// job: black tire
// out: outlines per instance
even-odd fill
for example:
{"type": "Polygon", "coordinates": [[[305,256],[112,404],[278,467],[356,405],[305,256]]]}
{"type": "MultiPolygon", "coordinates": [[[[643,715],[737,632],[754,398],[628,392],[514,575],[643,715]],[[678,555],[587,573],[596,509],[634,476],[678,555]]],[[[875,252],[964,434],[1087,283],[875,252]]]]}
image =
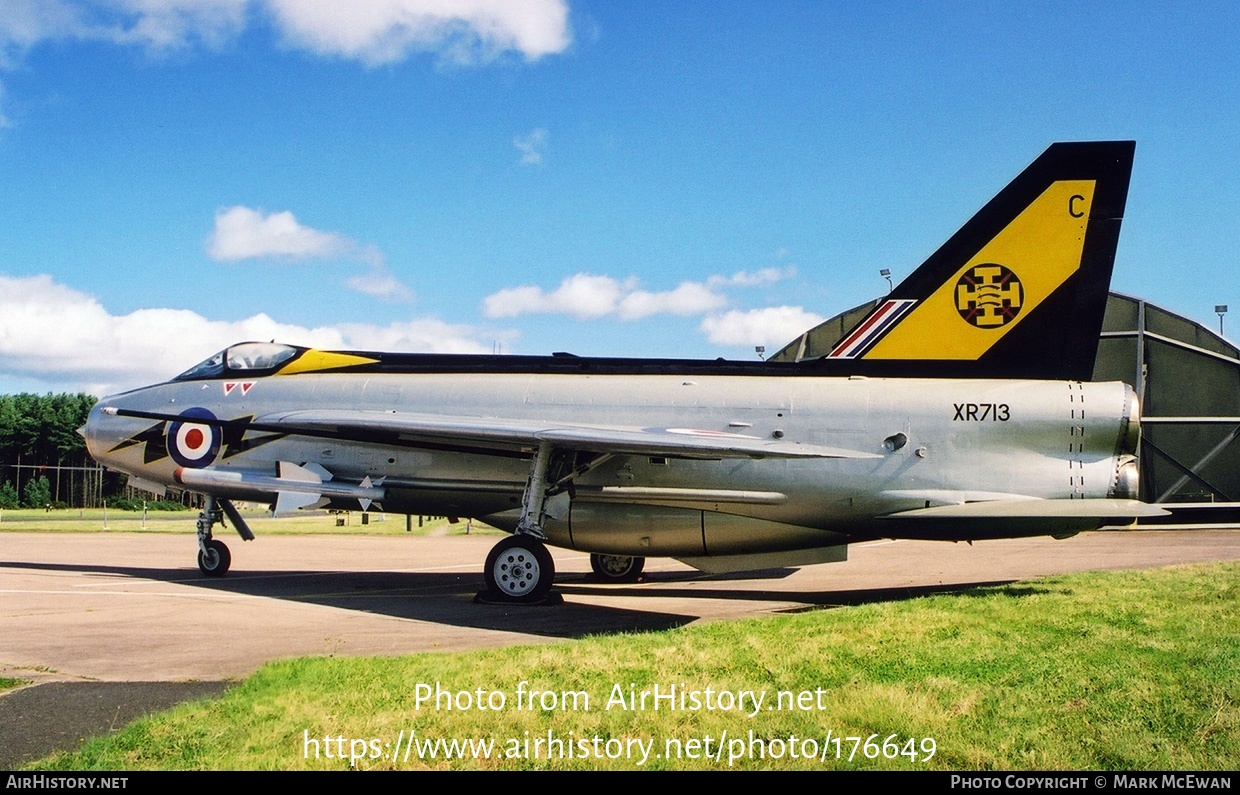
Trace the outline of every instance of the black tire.
{"type": "Polygon", "coordinates": [[[643,557],[590,553],[590,561],[593,572],[601,578],[610,582],[633,582],[638,579],[644,567],[645,558],[643,557]]]}
{"type": "Polygon", "coordinates": [[[209,577],[222,577],[229,569],[231,562],[231,556],[228,547],[221,541],[213,539],[206,542],[206,555],[200,548],[197,559],[199,568],[203,574],[209,577]]]}
{"type": "Polygon", "coordinates": [[[554,582],[555,571],[553,559],[543,543],[529,535],[515,535],[503,539],[493,547],[487,558],[484,575],[487,587],[493,597],[506,601],[517,602],[532,602],[541,600],[548,594],[554,582]]]}

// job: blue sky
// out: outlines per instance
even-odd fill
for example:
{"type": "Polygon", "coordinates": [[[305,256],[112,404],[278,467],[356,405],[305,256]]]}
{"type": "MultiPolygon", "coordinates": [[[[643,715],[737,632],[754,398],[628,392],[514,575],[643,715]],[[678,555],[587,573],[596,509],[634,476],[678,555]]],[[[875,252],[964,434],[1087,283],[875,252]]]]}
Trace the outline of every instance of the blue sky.
{"type": "Polygon", "coordinates": [[[1231,3],[626,3],[578,0],[380,0],[352,7],[304,0],[0,0],[0,381],[0,391],[115,390],[169,377],[235,340],[272,337],[300,344],[379,349],[753,358],[755,343],[773,350],[815,322],[885,292],[878,268],[905,276],[1053,140],[1135,138],[1138,152],[1112,287],[1215,325],[1214,304],[1240,305],[1236,289],[1240,160],[1240,8],[1231,3]]]}

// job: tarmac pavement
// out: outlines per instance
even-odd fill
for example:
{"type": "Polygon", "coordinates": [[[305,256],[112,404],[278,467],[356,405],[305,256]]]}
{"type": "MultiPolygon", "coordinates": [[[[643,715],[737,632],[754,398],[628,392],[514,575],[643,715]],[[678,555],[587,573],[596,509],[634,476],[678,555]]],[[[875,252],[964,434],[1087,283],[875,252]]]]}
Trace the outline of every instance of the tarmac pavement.
{"type": "Polygon", "coordinates": [[[391,655],[563,641],[584,635],[671,628],[697,622],[898,599],[1074,571],[1139,568],[1240,558],[1240,532],[1228,529],[1184,531],[1098,532],[1061,541],[1045,538],[987,541],[971,545],[936,542],[882,541],[852,546],[848,562],[741,575],[705,576],[673,560],[649,560],[643,582],[624,586],[594,582],[585,554],[553,549],[562,606],[500,606],[476,604],[472,597],[483,587],[481,569],[496,536],[267,536],[246,544],[232,538],[233,568],[225,578],[209,579],[198,573],[193,536],[145,533],[0,533],[0,676],[22,677],[36,684],[0,697],[0,769],[12,767],[181,700],[217,693],[269,660],[308,655],[391,655]]]}

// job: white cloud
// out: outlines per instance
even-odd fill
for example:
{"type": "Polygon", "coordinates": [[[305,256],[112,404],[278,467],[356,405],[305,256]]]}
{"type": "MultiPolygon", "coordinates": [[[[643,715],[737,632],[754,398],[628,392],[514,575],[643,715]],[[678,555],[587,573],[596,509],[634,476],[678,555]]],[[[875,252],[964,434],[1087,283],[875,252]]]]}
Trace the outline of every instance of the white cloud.
{"type": "Polygon", "coordinates": [[[809,329],[821,323],[825,318],[799,307],[781,306],[744,311],[734,311],[705,317],[700,324],[700,329],[712,343],[722,345],[782,345],[809,329]]]}
{"type": "Polygon", "coordinates": [[[418,52],[436,52],[441,61],[464,66],[488,64],[508,52],[517,52],[529,62],[566,50],[571,44],[567,0],[366,0],[362,2],[334,2],[330,0],[68,0],[3,0],[0,4],[0,69],[13,69],[30,49],[45,41],[105,41],[124,46],[140,46],[155,54],[187,48],[199,43],[215,49],[236,38],[245,30],[250,17],[265,12],[286,44],[324,56],[351,59],[372,66],[400,61],[418,52]]]}
{"type": "Polygon", "coordinates": [[[39,41],[49,38],[58,38],[75,25],[75,12],[59,0],[10,0],[0,15],[0,65],[11,69],[14,60],[39,41]]]}
{"type": "Polygon", "coordinates": [[[117,30],[112,39],[121,44],[135,43],[157,50],[186,47],[196,38],[211,47],[218,47],[245,28],[248,0],[113,0],[114,4],[126,14],[134,18],[130,27],[117,30]]]}
{"type": "Polygon", "coordinates": [[[434,352],[491,352],[491,344],[477,340],[483,333],[471,326],[450,324],[429,317],[383,326],[367,324],[345,324],[312,328],[279,322],[262,313],[237,321],[210,320],[191,310],[164,308],[143,309],[124,315],[112,315],[96,298],[56,282],[51,276],[15,277],[0,275],[0,388],[6,379],[25,382],[33,379],[48,385],[49,390],[80,389],[99,395],[167,379],[226,346],[239,341],[275,339],[287,343],[338,349],[380,349],[434,352]]]}
{"type": "Polygon", "coordinates": [[[265,214],[261,211],[242,206],[235,206],[217,211],[215,218],[215,227],[206,244],[209,256],[216,261],[233,261],[261,257],[273,257],[296,260],[313,259],[329,259],[344,256],[359,248],[355,241],[333,232],[325,232],[301,225],[290,211],[265,214]]]}
{"type": "Polygon", "coordinates": [[[683,282],[675,289],[658,293],[636,290],[625,296],[620,302],[617,309],[621,319],[626,320],[638,319],[657,314],[668,314],[687,316],[700,314],[721,308],[727,304],[726,298],[702,284],[693,282],[683,282]]]}
{"type": "Polygon", "coordinates": [[[527,135],[514,138],[513,144],[521,154],[520,165],[540,165],[543,161],[548,140],[548,131],[543,128],[536,128],[527,135]]]}
{"type": "Polygon", "coordinates": [[[289,44],[323,55],[354,59],[373,66],[402,60],[413,52],[435,51],[447,62],[465,65],[486,63],[511,50],[531,61],[566,50],[570,42],[567,0],[370,0],[360,3],[326,2],[322,0],[266,0],[265,4],[289,44]]]}
{"type": "Polygon", "coordinates": [[[345,282],[347,286],[356,291],[379,299],[388,302],[411,302],[414,298],[414,292],[401,282],[382,264],[375,264],[367,273],[355,275],[347,278],[345,282]]]}
{"type": "Polygon", "coordinates": [[[707,284],[713,287],[722,286],[755,286],[763,284],[772,283],[795,276],[796,272],[795,267],[790,266],[785,268],[767,267],[754,272],[744,271],[739,271],[730,276],[715,275],[708,278],[707,284]]]}
{"type": "MultiPolygon", "coordinates": [[[[185,49],[198,43],[215,49],[239,37],[252,17],[264,12],[286,45],[329,57],[341,57],[372,66],[396,62],[420,52],[436,52],[440,61],[462,66],[485,65],[512,51],[531,62],[566,50],[571,43],[567,0],[367,0],[352,3],[327,0],[0,0],[0,71],[16,68],[28,51],[45,41],[104,41],[123,46],[138,46],[156,54],[185,49]]],[[[0,111],[0,130],[10,124],[0,111]]]]}
{"type": "Polygon", "coordinates": [[[555,291],[547,293],[537,286],[523,286],[504,289],[485,298],[483,302],[483,310],[488,317],[497,318],[539,313],[566,314],[582,319],[603,317],[615,312],[623,295],[632,290],[632,283],[623,283],[611,277],[580,273],[565,279],[555,291]]]}
{"type": "Polygon", "coordinates": [[[655,292],[639,289],[637,278],[630,278],[624,282],[609,276],[580,273],[564,279],[556,290],[547,293],[540,287],[528,285],[504,289],[484,298],[483,311],[489,317],[515,317],[527,314],[567,314],[584,320],[614,315],[623,320],[635,320],[659,314],[686,316],[705,314],[726,307],[730,301],[718,289],[733,286],[751,287],[791,277],[796,271],[792,268],[766,268],[755,272],[740,271],[730,276],[714,275],[701,282],[685,281],[672,290],[655,292]]]}
{"type": "MultiPolygon", "coordinates": [[[[341,324],[337,327],[346,341],[346,347],[350,349],[380,351],[401,351],[447,353],[492,353],[492,345],[484,345],[475,338],[483,332],[468,325],[447,323],[436,318],[424,317],[405,322],[379,326],[367,324],[341,324]]],[[[505,341],[511,340],[513,335],[501,332],[500,337],[505,341]]]]}
{"type": "MultiPolygon", "coordinates": [[[[250,0],[109,0],[105,2],[82,2],[78,0],[3,0],[0,4],[0,69],[15,69],[28,51],[44,41],[105,41],[124,46],[139,46],[154,54],[182,49],[198,42],[215,49],[240,33],[245,28],[250,0]]],[[[10,125],[0,112],[0,129],[10,125]]]]}
{"type": "Polygon", "coordinates": [[[10,59],[23,53],[41,41],[70,39],[110,41],[117,44],[145,46],[153,52],[187,47],[195,40],[210,46],[218,46],[236,35],[245,27],[249,0],[111,0],[107,3],[88,3],[69,0],[9,0],[0,16],[0,48],[10,59]]]}
{"type": "Polygon", "coordinates": [[[414,299],[414,292],[399,280],[385,264],[383,253],[375,246],[361,244],[339,233],[322,231],[300,224],[289,210],[267,214],[262,211],[242,206],[235,206],[217,211],[215,218],[215,228],[206,241],[207,254],[216,261],[228,262],[267,257],[296,261],[345,258],[364,262],[370,266],[367,272],[348,277],[345,281],[346,286],[358,292],[389,302],[408,302],[414,299]]]}
{"type": "Polygon", "coordinates": [[[580,273],[564,279],[554,291],[546,292],[540,287],[529,285],[503,289],[485,298],[483,302],[483,311],[489,318],[514,317],[527,314],[566,314],[582,319],[594,319],[614,315],[623,320],[635,320],[658,314],[694,315],[721,308],[728,300],[701,283],[684,282],[671,291],[653,292],[639,289],[636,278],[621,281],[609,276],[580,273]]]}

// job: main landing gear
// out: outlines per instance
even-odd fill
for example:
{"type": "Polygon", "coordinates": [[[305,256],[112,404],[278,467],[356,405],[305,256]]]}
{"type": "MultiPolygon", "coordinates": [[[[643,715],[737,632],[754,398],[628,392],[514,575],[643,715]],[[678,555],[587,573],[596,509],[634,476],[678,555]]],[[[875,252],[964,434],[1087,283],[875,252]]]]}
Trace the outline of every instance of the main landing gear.
{"type": "MultiPolygon", "coordinates": [[[[530,473],[522,499],[522,514],[514,534],[500,541],[488,555],[484,571],[487,590],[477,596],[480,601],[505,603],[538,603],[548,602],[555,575],[554,562],[543,541],[546,537],[543,528],[548,515],[555,515],[567,504],[568,494],[560,489],[577,473],[570,473],[555,481],[550,478],[553,452],[550,443],[542,442],[531,464],[530,473]]],[[[557,469],[565,465],[564,457],[557,457],[557,469]]]]}
{"type": "Polygon", "coordinates": [[[230,569],[231,555],[227,545],[217,539],[213,538],[212,529],[217,522],[223,524],[225,514],[243,540],[252,540],[254,536],[246,523],[229,500],[206,495],[204,506],[197,519],[197,533],[199,548],[197,559],[198,567],[203,574],[209,577],[222,577],[230,569]]]}
{"type": "Polygon", "coordinates": [[[591,567],[595,575],[608,582],[625,583],[637,581],[644,567],[645,557],[591,553],[590,558],[591,567]]]}
{"type": "MultiPolygon", "coordinates": [[[[530,472],[522,499],[522,512],[514,534],[498,543],[488,555],[484,572],[487,590],[477,596],[483,602],[533,603],[546,602],[557,595],[551,593],[555,575],[554,562],[543,542],[546,538],[544,524],[548,518],[561,519],[567,514],[573,481],[612,458],[610,454],[579,456],[570,451],[554,451],[550,443],[542,441],[531,463],[530,472]]],[[[596,575],[609,582],[633,582],[640,576],[645,561],[643,557],[591,554],[591,565],[596,575]]]]}
{"type": "Polygon", "coordinates": [[[484,574],[489,594],[494,598],[498,596],[500,601],[523,602],[537,602],[545,598],[553,585],[555,572],[553,559],[543,543],[530,535],[513,535],[502,540],[492,549],[487,558],[484,574]]]}

